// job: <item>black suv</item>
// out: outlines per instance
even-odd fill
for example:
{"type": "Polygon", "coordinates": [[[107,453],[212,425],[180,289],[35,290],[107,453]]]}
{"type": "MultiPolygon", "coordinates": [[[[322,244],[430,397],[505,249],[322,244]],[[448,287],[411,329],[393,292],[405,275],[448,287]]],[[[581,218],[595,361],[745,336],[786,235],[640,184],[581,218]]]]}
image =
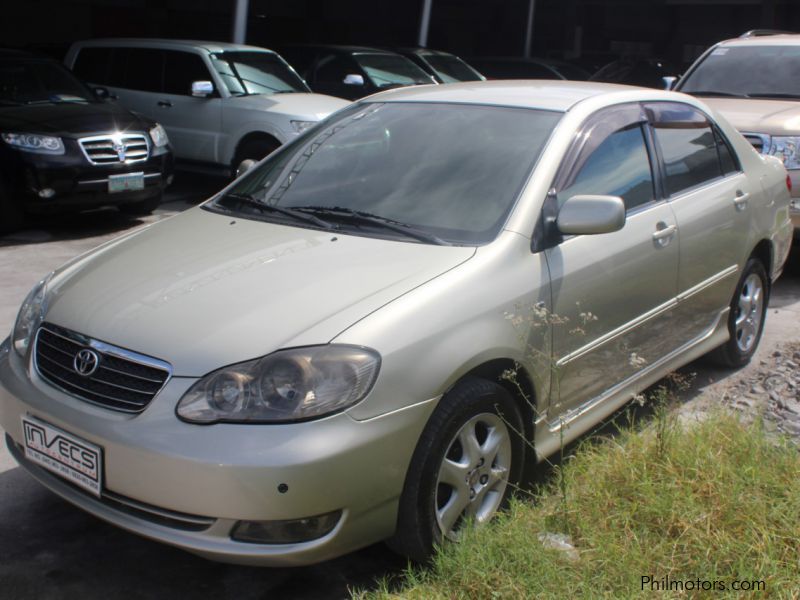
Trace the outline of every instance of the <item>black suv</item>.
{"type": "Polygon", "coordinates": [[[153,211],[160,203],[163,190],[172,178],[172,155],[166,134],[161,126],[100,97],[102,89],[93,91],[57,62],[20,51],[0,49],[0,232],[9,232],[21,226],[26,214],[74,211],[110,205],[132,214],[145,214],[153,211]]]}

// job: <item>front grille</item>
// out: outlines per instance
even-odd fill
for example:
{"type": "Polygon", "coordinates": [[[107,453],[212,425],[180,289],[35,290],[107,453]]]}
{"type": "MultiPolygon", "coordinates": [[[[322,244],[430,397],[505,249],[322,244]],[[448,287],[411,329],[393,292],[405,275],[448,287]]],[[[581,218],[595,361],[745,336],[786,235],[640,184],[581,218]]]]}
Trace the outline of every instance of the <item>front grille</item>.
{"type": "Polygon", "coordinates": [[[46,322],[37,332],[34,355],[37,370],[42,378],[53,385],[85,401],[118,411],[137,413],[144,410],[170,377],[171,368],[168,363],[104,343],[46,322]],[[81,362],[77,355],[86,349],[94,355],[87,363],[86,375],[80,373],[78,367],[81,362]]]}
{"type": "Polygon", "coordinates": [[[155,524],[180,530],[197,532],[207,530],[216,522],[214,518],[189,514],[170,510],[148,504],[114,493],[108,490],[103,490],[100,499],[66,479],[59,478],[26,458],[24,448],[21,444],[17,443],[6,433],[6,443],[11,454],[17,462],[39,479],[57,486],[64,486],[78,493],[90,503],[100,503],[111,509],[155,524]]]}
{"type": "Polygon", "coordinates": [[[107,134],[109,135],[94,136],[80,139],[79,144],[89,162],[94,165],[123,164],[135,163],[147,160],[149,153],[149,144],[146,136],[142,134],[107,134]]]}
{"type": "Polygon", "coordinates": [[[744,136],[759,153],[765,153],[769,150],[770,144],[770,136],[764,134],[754,133],[743,133],[744,136]]]}

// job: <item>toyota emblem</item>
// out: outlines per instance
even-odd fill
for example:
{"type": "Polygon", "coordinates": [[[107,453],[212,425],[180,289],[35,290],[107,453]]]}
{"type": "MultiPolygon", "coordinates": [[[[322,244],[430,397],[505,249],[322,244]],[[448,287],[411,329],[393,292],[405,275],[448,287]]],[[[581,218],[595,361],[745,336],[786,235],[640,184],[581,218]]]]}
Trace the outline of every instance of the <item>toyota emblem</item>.
{"type": "Polygon", "coordinates": [[[100,360],[98,354],[92,350],[88,349],[81,349],[76,355],[73,362],[73,367],[75,372],[82,376],[87,377],[91,375],[95,372],[99,365],[100,360]]]}

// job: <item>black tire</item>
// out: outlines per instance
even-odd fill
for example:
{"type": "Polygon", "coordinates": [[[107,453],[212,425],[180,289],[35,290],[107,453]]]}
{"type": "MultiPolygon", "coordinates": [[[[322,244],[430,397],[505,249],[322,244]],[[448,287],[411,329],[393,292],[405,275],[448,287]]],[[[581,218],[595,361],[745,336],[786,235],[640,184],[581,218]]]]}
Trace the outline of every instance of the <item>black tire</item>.
{"type": "Polygon", "coordinates": [[[258,162],[275,150],[280,147],[280,143],[273,138],[259,138],[244,143],[237,151],[232,164],[232,175],[234,179],[244,173],[245,171],[240,172],[240,166],[246,161],[253,161],[258,162]]]}
{"type": "Polygon", "coordinates": [[[160,192],[156,195],[145,200],[137,202],[122,204],[118,206],[118,210],[124,214],[134,216],[145,216],[150,214],[162,203],[163,197],[163,193],[160,192]]]}
{"type": "Polygon", "coordinates": [[[717,348],[709,354],[709,358],[717,365],[728,368],[738,368],[748,363],[756,351],[763,331],[770,291],[770,283],[763,263],[755,258],[750,258],[747,262],[735,290],[730,306],[728,325],[730,339],[724,344],[717,348]],[[748,294],[747,285],[756,280],[760,281],[761,297],[759,308],[752,313],[754,318],[757,314],[758,322],[753,328],[754,334],[750,344],[743,342],[743,328],[736,326],[742,314],[740,307],[740,299],[743,293],[748,294]]]}
{"type": "MultiPolygon", "coordinates": [[[[465,486],[470,498],[476,498],[476,502],[493,504],[502,493],[497,510],[505,507],[521,477],[524,464],[525,442],[516,432],[523,432],[522,420],[519,409],[508,391],[496,383],[482,379],[465,379],[444,396],[430,418],[418,442],[412,458],[401,495],[396,534],[387,542],[393,550],[415,561],[424,562],[430,557],[434,549],[445,537],[437,519],[437,508],[443,511],[456,496],[457,490],[439,481],[440,468],[446,456],[453,462],[452,452],[458,448],[457,434],[478,420],[494,418],[495,426],[498,421],[505,427],[509,442],[504,451],[497,452],[492,464],[469,461],[465,453],[460,459],[466,465],[477,464],[481,469],[465,467],[465,486]],[[499,481],[484,486],[483,472],[499,465],[501,455],[507,464],[510,452],[510,461],[505,486],[499,481]],[[475,496],[474,489],[489,488],[493,485],[503,487],[502,491],[481,490],[475,496]],[[494,500],[488,501],[490,493],[494,493],[494,500]],[[437,507],[437,501],[444,506],[437,507]]],[[[487,442],[490,430],[503,435],[502,427],[487,430],[487,442]]],[[[453,531],[462,522],[460,516],[453,526],[453,531]]],[[[488,519],[496,512],[489,507],[488,519]]],[[[463,514],[457,509],[451,513],[463,514]]]]}
{"type": "Polygon", "coordinates": [[[0,234],[11,233],[23,227],[25,220],[25,214],[22,206],[12,198],[0,180],[0,234]]]}

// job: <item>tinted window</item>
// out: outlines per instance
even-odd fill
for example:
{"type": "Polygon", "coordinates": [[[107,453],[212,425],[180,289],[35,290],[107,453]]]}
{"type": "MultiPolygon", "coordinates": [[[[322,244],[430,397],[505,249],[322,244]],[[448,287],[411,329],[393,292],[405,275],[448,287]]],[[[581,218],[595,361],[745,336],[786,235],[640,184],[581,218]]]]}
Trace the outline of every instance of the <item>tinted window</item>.
{"type": "Polygon", "coordinates": [[[0,103],[23,104],[83,102],[94,101],[95,99],[88,89],[70,72],[59,64],[48,60],[0,60],[0,103]]]}
{"type": "Polygon", "coordinates": [[[125,63],[125,75],[123,87],[128,89],[151,92],[160,92],[162,88],[163,66],[163,51],[154,49],[140,48],[130,48],[127,52],[127,59],[125,63]]]}
{"type": "Polygon", "coordinates": [[[759,97],[793,97],[800,98],[800,46],[773,46],[749,45],[736,47],[720,47],[711,51],[706,57],[680,84],[679,88],[682,92],[700,95],[725,95],[759,97]]]}
{"type": "Polygon", "coordinates": [[[719,154],[722,173],[726,175],[730,173],[738,172],[739,169],[734,158],[733,152],[728,144],[718,131],[714,131],[717,141],[717,146],[719,154]]]}
{"type": "Polygon", "coordinates": [[[653,180],[648,152],[642,128],[638,125],[615,132],[606,138],[585,161],[570,185],[558,193],[559,202],[563,202],[571,196],[585,194],[620,196],[628,209],[650,202],[654,197],[653,180]]]}
{"type": "Polygon", "coordinates": [[[466,63],[456,56],[443,54],[422,54],[422,57],[437,74],[444,83],[464,81],[478,81],[482,79],[480,75],[466,63]]]}
{"type": "MultiPolygon", "coordinates": [[[[260,201],[285,208],[336,207],[364,211],[416,227],[455,243],[476,244],[489,242],[496,236],[539,154],[561,114],[530,109],[461,105],[392,102],[385,104],[354,105],[300,139],[281,148],[231,188],[231,192],[250,195],[260,201]]],[[[216,201],[255,218],[270,218],[271,213],[234,204],[225,204],[223,199],[216,201]]],[[[354,235],[364,231],[364,224],[355,224],[349,229],[354,235]]]]}
{"type": "Polygon", "coordinates": [[[672,195],[684,190],[707,182],[721,176],[721,171],[715,138],[710,126],[698,127],[695,123],[685,126],[668,124],[656,127],[656,137],[660,146],[665,166],[665,182],[667,194],[672,195]]]}
{"type": "Polygon", "coordinates": [[[328,55],[320,60],[315,71],[315,81],[319,83],[334,83],[341,84],[347,74],[356,74],[360,73],[355,64],[350,60],[343,57],[332,55],[328,55]]]}
{"type": "Polygon", "coordinates": [[[356,54],[355,59],[364,70],[372,81],[378,88],[391,87],[400,85],[429,84],[433,82],[430,76],[409,60],[399,55],[383,54],[356,54]]]}
{"type": "Polygon", "coordinates": [[[170,94],[191,96],[191,82],[198,81],[212,81],[209,71],[199,55],[188,52],[165,50],[164,92],[170,94]]]}
{"type": "Polygon", "coordinates": [[[105,84],[107,76],[110,59],[110,53],[108,49],[104,48],[84,48],[79,51],[72,71],[79,77],[85,81],[97,84],[105,84]]]}
{"type": "Polygon", "coordinates": [[[125,83],[125,74],[128,52],[128,48],[113,48],[109,50],[109,68],[106,79],[105,84],[114,87],[124,87],[125,83]]]}

